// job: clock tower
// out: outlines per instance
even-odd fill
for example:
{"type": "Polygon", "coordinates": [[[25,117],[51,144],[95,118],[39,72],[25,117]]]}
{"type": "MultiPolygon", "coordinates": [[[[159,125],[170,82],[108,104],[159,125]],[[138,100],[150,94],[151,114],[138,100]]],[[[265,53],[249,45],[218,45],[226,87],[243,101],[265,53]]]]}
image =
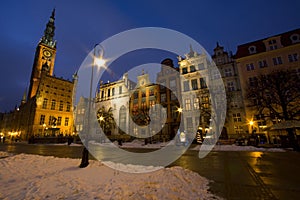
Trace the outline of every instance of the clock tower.
{"type": "Polygon", "coordinates": [[[36,49],[34,61],[31,75],[29,91],[28,96],[28,98],[31,98],[35,96],[37,92],[40,81],[42,77],[42,74],[46,74],[50,76],[52,76],[53,75],[54,65],[56,53],[56,42],[54,39],[54,33],[55,27],[54,23],[55,19],[55,9],[53,9],[52,13],[48,22],[45,29],[44,34],[39,43],[36,49]]]}

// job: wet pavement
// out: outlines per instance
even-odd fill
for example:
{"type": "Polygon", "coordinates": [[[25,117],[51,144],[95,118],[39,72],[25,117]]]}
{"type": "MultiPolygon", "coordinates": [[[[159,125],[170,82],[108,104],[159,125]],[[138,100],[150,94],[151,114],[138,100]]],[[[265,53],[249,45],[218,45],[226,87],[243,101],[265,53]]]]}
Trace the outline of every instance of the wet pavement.
{"type": "Polygon", "coordinates": [[[171,165],[179,165],[183,167],[197,172],[202,176],[215,181],[210,184],[211,192],[227,199],[299,199],[300,195],[300,153],[294,152],[212,152],[202,159],[198,159],[195,163],[194,152],[188,151],[185,155],[171,165]]]}
{"type": "MultiPolygon", "coordinates": [[[[299,199],[300,195],[300,153],[291,151],[283,152],[210,152],[205,158],[199,159],[197,151],[190,150],[169,166],[181,166],[184,168],[189,169],[198,173],[202,176],[214,181],[210,182],[210,188],[211,192],[226,199],[299,199]]],[[[20,144],[0,144],[0,151],[6,151],[14,153],[24,153],[50,156],[76,158],[80,158],[83,146],[51,145],[31,145],[18,143],[20,144]]],[[[140,152],[145,152],[150,150],[140,149],[131,149],[131,151],[140,152]]]]}

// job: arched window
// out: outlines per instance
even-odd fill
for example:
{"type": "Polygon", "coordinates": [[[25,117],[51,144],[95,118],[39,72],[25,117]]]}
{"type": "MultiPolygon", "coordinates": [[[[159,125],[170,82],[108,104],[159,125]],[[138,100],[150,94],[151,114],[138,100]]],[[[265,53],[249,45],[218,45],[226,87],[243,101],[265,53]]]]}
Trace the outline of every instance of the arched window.
{"type": "Polygon", "coordinates": [[[123,106],[120,108],[119,115],[119,128],[122,130],[120,131],[124,131],[125,133],[126,129],[126,108],[127,107],[123,106]]]}

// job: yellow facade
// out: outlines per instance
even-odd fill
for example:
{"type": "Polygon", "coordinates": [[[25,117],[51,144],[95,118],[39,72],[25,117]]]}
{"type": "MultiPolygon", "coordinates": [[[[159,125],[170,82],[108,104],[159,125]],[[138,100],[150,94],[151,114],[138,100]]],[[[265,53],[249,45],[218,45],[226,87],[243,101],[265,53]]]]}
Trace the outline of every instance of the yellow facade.
{"type": "Polygon", "coordinates": [[[50,77],[51,76],[53,75],[55,56],[56,58],[56,48],[53,48],[41,43],[40,43],[37,48],[32,72],[30,85],[28,98],[31,98],[35,96],[37,92],[39,85],[41,77],[42,68],[45,63],[48,65],[49,69],[48,68],[50,77]]]}
{"type": "MultiPolygon", "coordinates": [[[[257,114],[258,114],[258,110],[253,107],[247,97],[247,91],[248,85],[252,78],[257,77],[261,75],[267,75],[275,71],[287,70],[296,72],[300,73],[300,28],[292,31],[281,34],[260,40],[238,46],[238,50],[236,55],[236,59],[240,80],[242,91],[246,114],[248,128],[249,134],[254,130],[260,133],[264,133],[268,126],[269,127],[274,123],[270,120],[255,119],[257,114]]],[[[265,113],[266,116],[270,116],[270,113],[265,113]]]]}
{"type": "Polygon", "coordinates": [[[53,37],[55,28],[54,23],[54,19],[55,10],[53,10],[52,14],[47,24],[42,38],[37,46],[31,75],[29,91],[26,100],[26,94],[24,95],[20,105],[9,113],[4,113],[1,123],[0,130],[1,133],[9,138],[19,138],[22,140],[27,140],[33,136],[43,137],[46,136],[57,136],[61,135],[65,136],[73,133],[74,129],[73,116],[73,95],[75,88],[76,78],[71,81],[53,76],[54,66],[56,54],[56,42],[53,37]]]}

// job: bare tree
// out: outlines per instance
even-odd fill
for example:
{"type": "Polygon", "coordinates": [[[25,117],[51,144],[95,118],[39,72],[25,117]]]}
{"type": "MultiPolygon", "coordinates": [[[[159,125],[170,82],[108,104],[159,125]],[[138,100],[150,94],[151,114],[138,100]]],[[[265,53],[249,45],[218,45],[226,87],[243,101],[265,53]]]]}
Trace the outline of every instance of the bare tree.
{"type": "MultiPolygon", "coordinates": [[[[299,118],[300,114],[300,79],[298,74],[291,71],[275,71],[267,75],[261,75],[257,77],[252,79],[252,81],[248,83],[247,92],[247,96],[249,100],[249,106],[255,108],[259,114],[267,112],[270,114],[265,116],[271,119],[284,120],[291,120],[299,118]]],[[[298,149],[299,145],[295,139],[294,130],[289,128],[287,130],[289,139],[294,148],[298,149]]]]}

